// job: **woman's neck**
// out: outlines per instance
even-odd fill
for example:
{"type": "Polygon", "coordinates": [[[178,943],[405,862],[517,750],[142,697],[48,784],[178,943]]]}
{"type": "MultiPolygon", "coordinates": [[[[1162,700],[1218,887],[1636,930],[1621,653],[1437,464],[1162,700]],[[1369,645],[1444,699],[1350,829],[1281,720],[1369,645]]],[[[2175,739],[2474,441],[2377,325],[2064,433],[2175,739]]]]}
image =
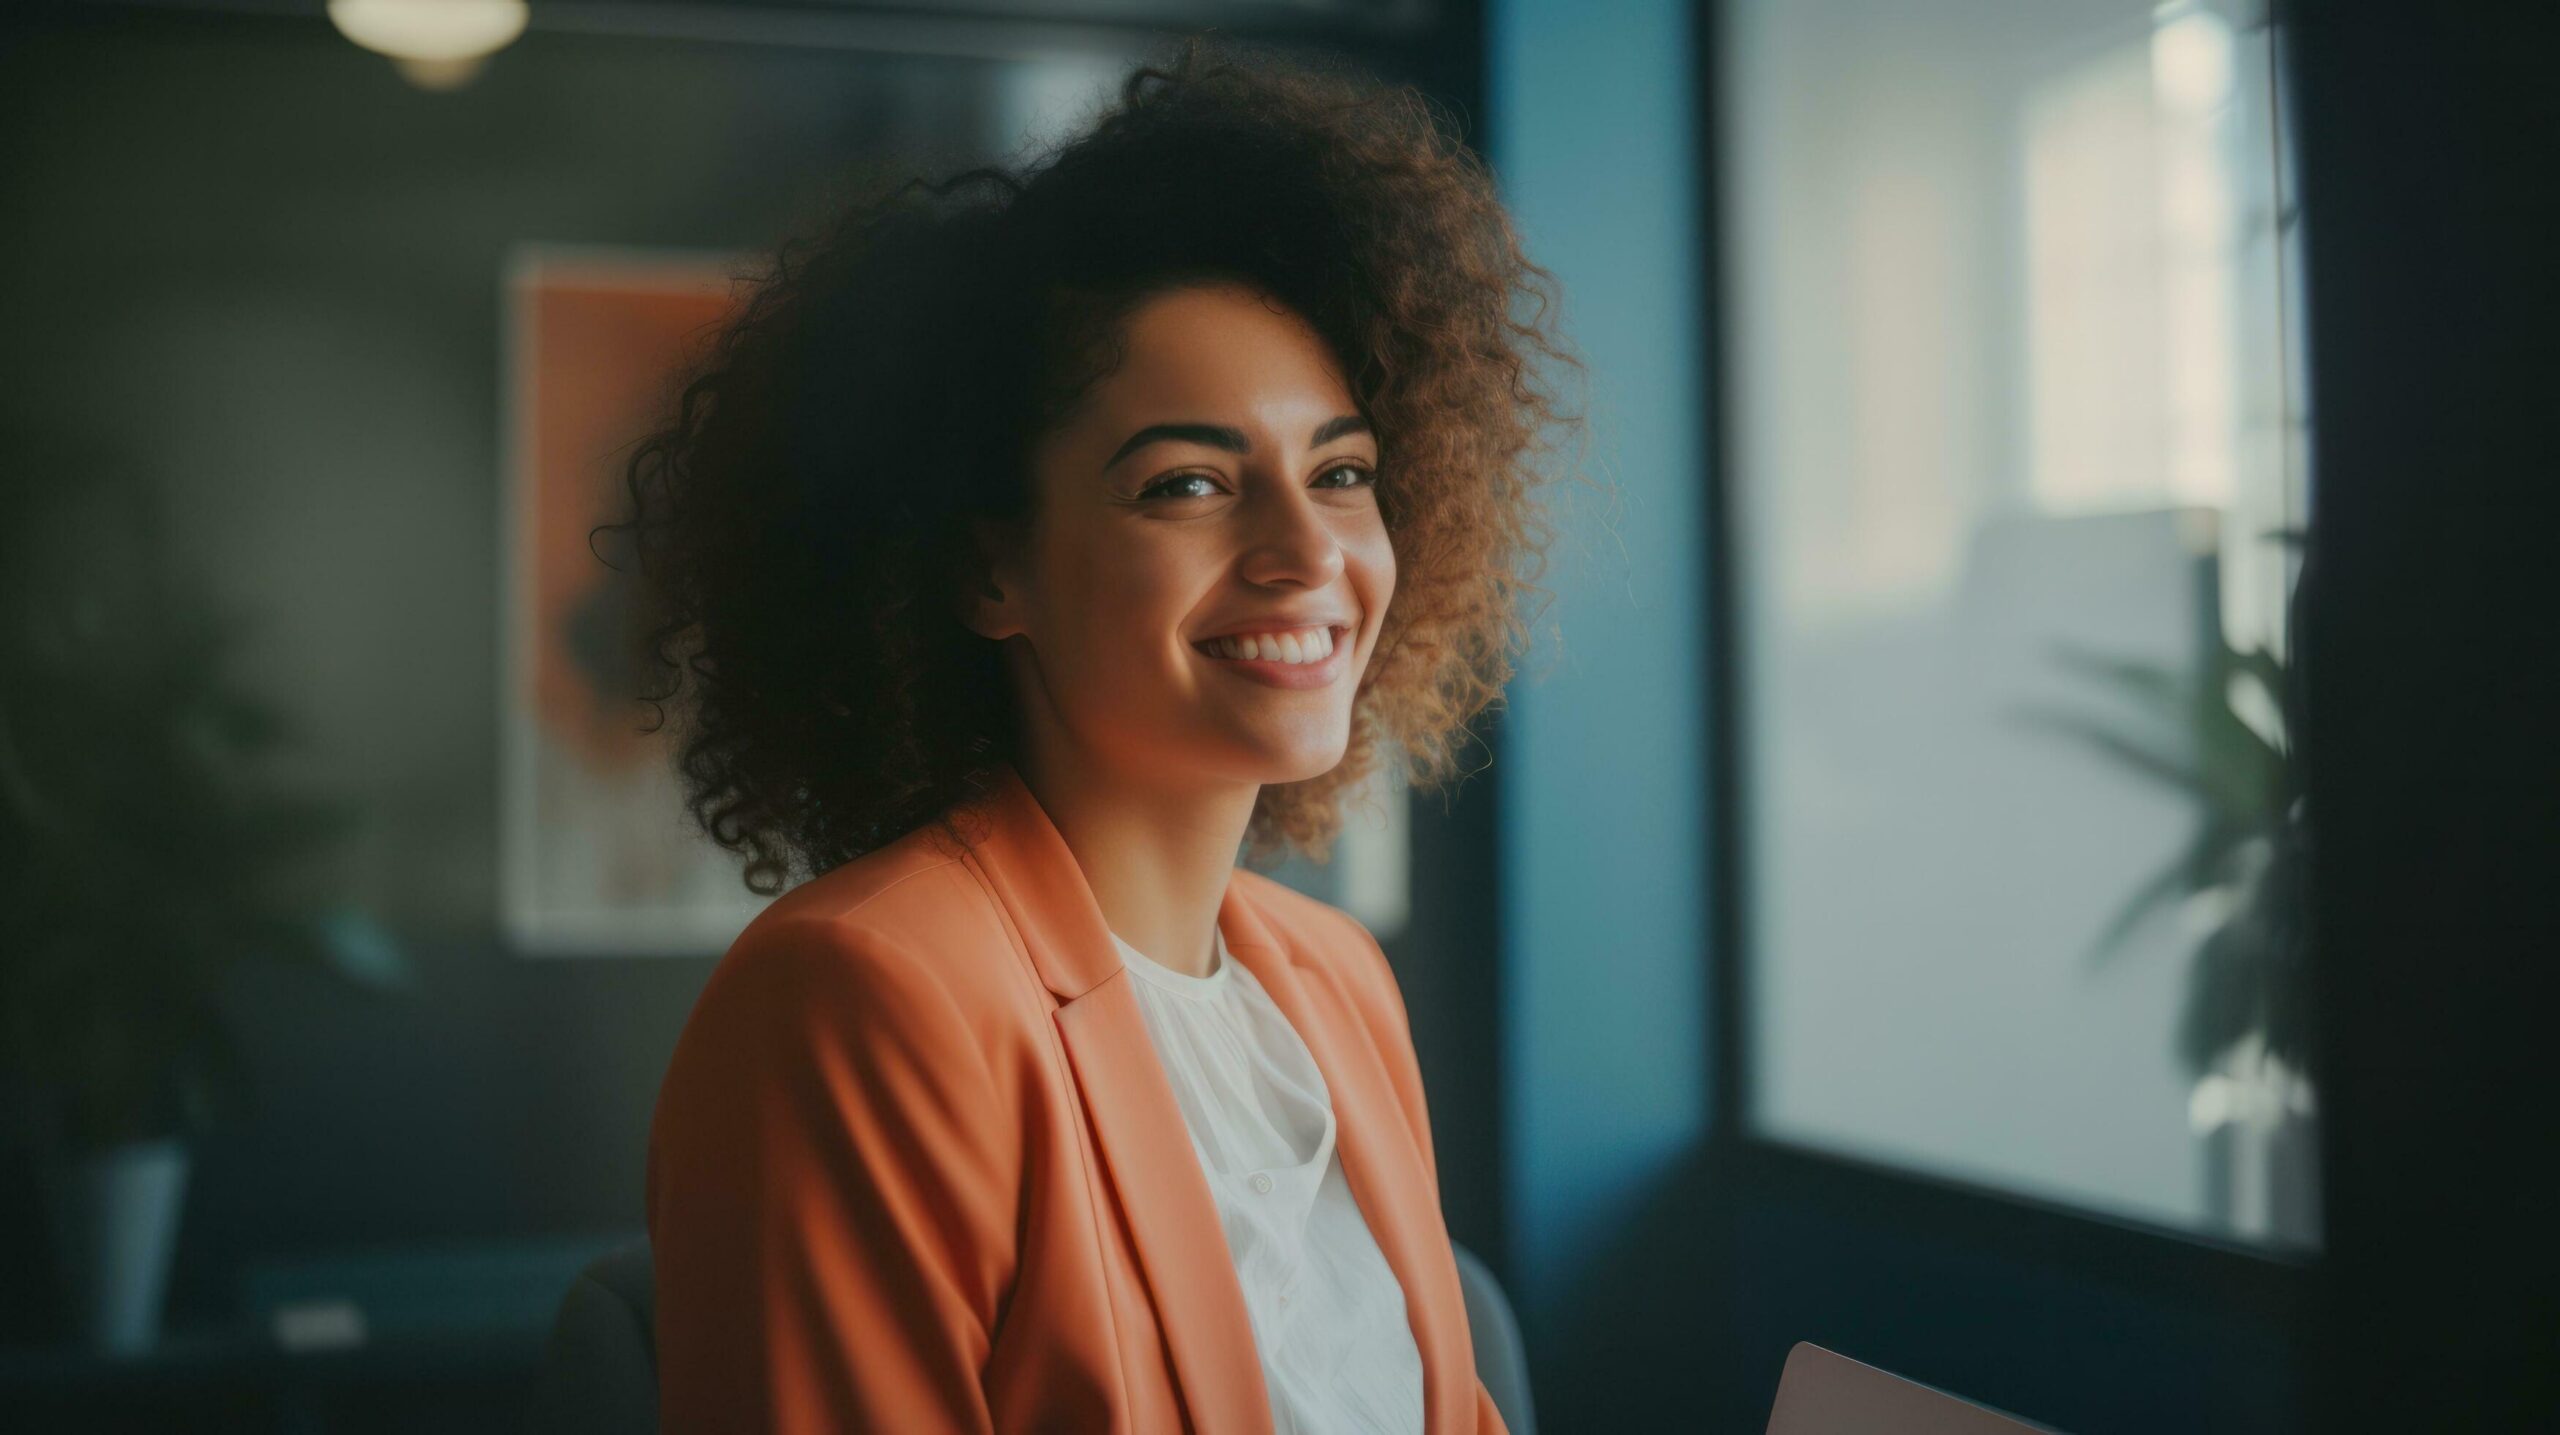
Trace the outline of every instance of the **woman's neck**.
{"type": "Polygon", "coordinates": [[[1208,976],[1212,966],[1217,918],[1259,790],[1258,784],[1173,788],[1153,786],[1093,762],[1087,755],[1026,755],[1016,769],[1074,855],[1111,930],[1159,964],[1193,976],[1208,976]]]}

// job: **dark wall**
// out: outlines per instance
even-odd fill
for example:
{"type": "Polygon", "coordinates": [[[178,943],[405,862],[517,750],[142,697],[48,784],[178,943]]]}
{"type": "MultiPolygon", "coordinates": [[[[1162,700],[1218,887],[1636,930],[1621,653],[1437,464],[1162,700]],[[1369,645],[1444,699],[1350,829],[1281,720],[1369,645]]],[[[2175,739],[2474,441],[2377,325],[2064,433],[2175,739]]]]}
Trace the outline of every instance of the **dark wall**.
{"type": "Polygon", "coordinates": [[[309,778],[365,806],[353,862],[359,897],[402,937],[421,981],[408,998],[364,998],[285,973],[251,975],[231,1007],[262,1084],[259,1118],[202,1144],[182,1234],[172,1321],[225,1309],[236,1260],[254,1252],[637,1225],[642,1143],[657,1076],[710,958],[567,962],[516,958],[495,937],[500,278],[507,246],[525,240],[730,249],[767,243],[857,156],[981,147],[992,72],[985,64],[529,36],[461,93],[425,94],[319,24],[156,17],[75,25],[12,47],[0,158],[15,217],[0,235],[0,301],[15,331],[0,400],[18,421],[74,429],[158,476],[175,547],[257,623],[244,674],[310,727],[309,778]]]}
{"type": "Polygon", "coordinates": [[[2560,951],[2559,665],[2551,659],[2553,476],[2560,468],[2552,395],[2560,380],[2559,90],[2550,82],[2551,10],[2522,3],[2410,8],[2364,0],[2295,5],[2318,503],[2304,585],[2317,1005],[2323,1104],[2337,1138],[2323,1141],[2326,1254],[2315,1353],[2316,1429],[2560,1429],[2560,1238],[2544,1179],[2530,1176],[2560,1081],[2551,955],[2560,951]]]}
{"type": "MultiPolygon", "coordinates": [[[[507,248],[520,240],[753,251],[794,228],[853,165],[899,159],[936,171],[979,162],[1009,143],[994,61],[530,33],[460,93],[422,94],[316,20],[71,12],[0,39],[0,306],[13,340],[0,360],[0,419],[75,433],[155,475],[177,547],[257,623],[243,675],[309,725],[308,778],[365,804],[350,866],[365,902],[406,945],[420,982],[406,997],[359,996],[293,973],[251,973],[228,1001],[261,1083],[258,1115],[200,1145],[181,1236],[172,1323],[229,1313],[238,1262],[254,1254],[639,1228],[646,1127],[664,1060],[714,958],[527,960],[504,949],[496,930],[500,281],[507,248]]],[[[1458,1238],[1492,1249],[1491,960],[1489,788],[1477,782],[1451,808],[1419,803],[1416,930],[1391,952],[1408,982],[1458,1238]]],[[[25,1163],[0,1161],[0,1208],[14,1269],[42,1260],[25,1163]]],[[[59,1322],[41,1280],[6,1280],[6,1335],[38,1339],[59,1322]]]]}

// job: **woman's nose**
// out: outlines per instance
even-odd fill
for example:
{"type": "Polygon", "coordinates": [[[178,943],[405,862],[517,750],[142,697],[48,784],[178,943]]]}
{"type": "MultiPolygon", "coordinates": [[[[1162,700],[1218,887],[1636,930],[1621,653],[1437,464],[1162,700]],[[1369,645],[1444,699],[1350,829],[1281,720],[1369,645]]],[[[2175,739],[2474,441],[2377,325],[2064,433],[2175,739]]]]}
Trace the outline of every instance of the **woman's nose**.
{"type": "Polygon", "coordinates": [[[1293,482],[1282,481],[1264,485],[1261,496],[1248,499],[1246,525],[1248,547],[1244,557],[1244,574],[1249,580],[1264,584],[1296,583],[1308,587],[1323,587],[1343,570],[1342,547],[1315,498],[1293,482]]]}

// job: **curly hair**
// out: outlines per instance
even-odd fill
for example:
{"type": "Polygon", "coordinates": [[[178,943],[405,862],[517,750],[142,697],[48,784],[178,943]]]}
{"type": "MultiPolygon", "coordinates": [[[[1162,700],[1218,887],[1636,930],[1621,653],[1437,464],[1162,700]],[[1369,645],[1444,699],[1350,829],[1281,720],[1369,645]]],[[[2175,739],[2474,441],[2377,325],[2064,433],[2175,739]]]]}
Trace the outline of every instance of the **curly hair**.
{"type": "Polygon", "coordinates": [[[770,894],[937,821],[986,791],[1015,752],[1015,704],[994,644],[963,626],[954,601],[978,563],[971,523],[1031,520],[1030,444],[1117,361],[1122,321],[1145,299],[1188,282],[1242,281],[1308,320],[1336,358],[1382,449],[1378,501],[1399,563],[1400,583],[1359,687],[1346,757],[1321,777],[1263,787],[1247,832],[1249,862],[1297,848],[1322,860],[1340,826],[1339,796],[1393,755],[1421,787],[1449,779],[1475,716],[1499,704],[1532,620],[1552,525],[1537,500],[1538,463],[1558,431],[1579,427],[1538,370],[1541,359],[1581,369],[1553,329],[1554,277],[1527,259],[1485,167],[1426,96],[1330,65],[1275,60],[1192,39],[1168,63],[1138,67],[1092,126],[1027,164],[874,187],[812,233],[785,243],[688,373],[666,423],[637,446],[625,471],[630,539],[648,616],[646,700],[678,706],[678,766],[692,817],[715,842],[745,857],[748,888],[770,894]]]}

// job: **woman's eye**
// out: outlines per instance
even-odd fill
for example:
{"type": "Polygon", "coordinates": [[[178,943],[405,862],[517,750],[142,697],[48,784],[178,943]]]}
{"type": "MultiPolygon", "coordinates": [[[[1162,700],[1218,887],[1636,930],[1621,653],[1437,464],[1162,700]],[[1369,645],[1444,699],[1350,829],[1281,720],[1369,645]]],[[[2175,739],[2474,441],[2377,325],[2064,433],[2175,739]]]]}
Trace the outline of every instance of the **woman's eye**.
{"type": "MultiPolygon", "coordinates": [[[[1206,497],[1218,491],[1216,479],[1208,474],[1176,474],[1158,480],[1139,492],[1138,498],[1185,498],[1206,497]],[[1183,492],[1181,485],[1201,484],[1206,491],[1183,492]]],[[[1377,475],[1371,470],[1359,464],[1338,464],[1320,473],[1318,487],[1346,489],[1375,483],[1377,475]],[[1333,481],[1340,475],[1348,475],[1348,481],[1333,481]]]]}
{"type": "Polygon", "coordinates": [[[1203,493],[1173,493],[1167,491],[1178,485],[1195,483],[1206,485],[1214,492],[1215,481],[1206,475],[1194,474],[1181,474],[1168,477],[1150,485],[1139,494],[1141,498],[1158,496],[1179,497],[1197,497],[1208,496],[1203,493]]]}

